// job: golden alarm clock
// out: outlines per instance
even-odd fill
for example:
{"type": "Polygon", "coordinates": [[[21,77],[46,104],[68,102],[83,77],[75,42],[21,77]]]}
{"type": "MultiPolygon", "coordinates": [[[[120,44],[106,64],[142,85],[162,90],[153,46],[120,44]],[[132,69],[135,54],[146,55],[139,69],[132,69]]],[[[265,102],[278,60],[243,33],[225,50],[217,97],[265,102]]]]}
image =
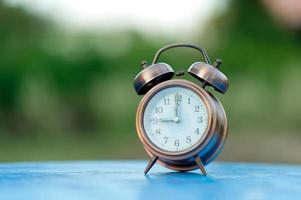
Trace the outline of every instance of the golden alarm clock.
{"type": "MultiPolygon", "coordinates": [[[[172,44],[159,49],[156,54],[151,65],[149,65],[145,62],[142,63],[143,70],[135,77],[134,84],[134,88],[138,95],[144,95],[138,107],[136,117],[136,129],[140,140],[151,159],[145,170],[145,175],[156,162],[170,169],[178,171],[189,171],[199,168],[204,175],[207,174],[204,166],[214,160],[221,151],[226,139],[228,135],[228,124],[226,114],[222,105],[218,99],[206,89],[206,86],[212,86],[216,91],[224,94],[228,88],[228,79],[219,69],[222,62],[218,58],[212,66],[210,60],[205,50],[198,46],[190,44],[172,44]],[[199,85],[187,80],[181,79],[172,79],[175,73],[170,65],[158,61],[159,56],[166,50],[180,47],[192,48],[198,50],[204,58],[205,62],[197,62],[192,64],[189,68],[187,72],[201,82],[199,85]]],[[[183,72],[175,74],[179,77],[185,73],[183,72]]]]}

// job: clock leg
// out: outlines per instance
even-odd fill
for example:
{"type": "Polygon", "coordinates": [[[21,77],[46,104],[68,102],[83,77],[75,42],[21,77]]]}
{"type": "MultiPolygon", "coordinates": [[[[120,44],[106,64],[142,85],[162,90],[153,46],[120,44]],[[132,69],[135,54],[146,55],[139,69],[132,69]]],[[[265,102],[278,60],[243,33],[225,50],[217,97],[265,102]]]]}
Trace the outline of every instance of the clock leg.
{"type": "Polygon", "coordinates": [[[148,172],[156,162],[158,159],[158,157],[157,156],[153,156],[149,162],[146,168],[145,169],[144,174],[147,174],[148,172]]]}
{"type": "Polygon", "coordinates": [[[203,163],[199,157],[195,157],[195,159],[194,159],[201,171],[204,176],[208,175],[207,174],[207,172],[206,171],[203,163]]]}

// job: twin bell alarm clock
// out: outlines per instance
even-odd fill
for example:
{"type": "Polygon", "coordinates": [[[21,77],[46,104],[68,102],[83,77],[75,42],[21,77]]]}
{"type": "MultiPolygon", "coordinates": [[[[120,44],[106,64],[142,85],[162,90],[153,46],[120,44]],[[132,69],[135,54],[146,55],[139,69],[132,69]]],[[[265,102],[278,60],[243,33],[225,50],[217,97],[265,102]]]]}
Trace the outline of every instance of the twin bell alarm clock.
{"type": "Polygon", "coordinates": [[[218,58],[212,66],[205,49],[198,46],[190,44],[172,44],[159,49],[156,54],[151,65],[149,65],[144,61],[142,64],[143,70],[134,78],[134,88],[138,95],[144,95],[138,106],[136,117],[136,129],[139,137],[147,153],[151,158],[144,172],[146,174],[156,162],[170,169],[178,171],[188,171],[198,169],[206,176],[205,166],[215,159],[221,151],[226,139],[228,135],[228,124],[226,115],[223,107],[219,100],[210,92],[205,88],[209,86],[216,91],[224,94],[228,88],[228,79],[219,69],[223,62],[218,58]],[[175,73],[172,67],[166,63],[158,62],[159,56],[167,50],[181,47],[192,48],[200,52],[203,57],[205,62],[200,61],[194,63],[188,68],[187,72],[195,78],[200,83],[196,84],[188,80],[180,79],[172,79],[175,74],[178,78],[186,73],[184,72],[175,73]]]}

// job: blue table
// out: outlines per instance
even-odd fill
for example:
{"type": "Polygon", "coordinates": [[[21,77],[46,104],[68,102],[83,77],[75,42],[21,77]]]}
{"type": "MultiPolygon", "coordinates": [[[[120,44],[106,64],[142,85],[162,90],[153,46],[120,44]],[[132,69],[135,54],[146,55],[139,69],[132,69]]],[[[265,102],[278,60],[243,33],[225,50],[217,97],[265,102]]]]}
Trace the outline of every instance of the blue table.
{"type": "Polygon", "coordinates": [[[157,165],[145,176],[143,171],[147,163],[144,161],[79,161],[77,162],[57,162],[0,164],[0,199],[7,200],[14,199],[27,200],[32,199],[42,200],[53,199],[58,200],[62,199],[67,200],[88,200],[95,199],[99,200],[110,199],[167,199],[174,200],[179,199],[183,200],[192,199],[295,199],[301,199],[301,166],[285,165],[258,164],[236,163],[213,163],[207,166],[208,176],[204,177],[197,171],[186,173],[181,173],[173,172],[157,165]]]}

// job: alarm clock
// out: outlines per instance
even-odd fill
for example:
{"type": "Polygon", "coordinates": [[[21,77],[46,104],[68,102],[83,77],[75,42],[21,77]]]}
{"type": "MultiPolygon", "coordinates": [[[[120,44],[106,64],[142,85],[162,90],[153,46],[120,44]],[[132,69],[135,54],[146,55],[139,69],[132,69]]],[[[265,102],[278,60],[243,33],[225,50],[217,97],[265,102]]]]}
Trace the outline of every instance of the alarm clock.
{"type": "Polygon", "coordinates": [[[194,170],[199,168],[204,176],[206,173],[205,166],[215,159],[220,153],[228,135],[228,123],[225,111],[221,103],[212,93],[207,90],[206,86],[210,86],[216,91],[224,94],[228,88],[228,79],[219,69],[222,63],[221,59],[217,59],[212,66],[208,56],[205,50],[199,46],[191,44],[172,44],[159,49],[156,54],[151,65],[148,65],[146,61],[142,62],[143,70],[134,78],[134,88],[138,95],[144,95],[139,104],[136,115],[136,128],[139,138],[143,145],[147,153],[151,158],[144,172],[146,174],[156,162],[170,169],[178,171],[187,171],[194,170]],[[172,79],[175,74],[178,78],[186,73],[182,72],[175,73],[170,65],[158,61],[160,55],[167,50],[180,47],[191,48],[199,51],[206,62],[199,61],[194,63],[188,68],[187,72],[197,80],[198,84],[184,79],[172,79]]]}

